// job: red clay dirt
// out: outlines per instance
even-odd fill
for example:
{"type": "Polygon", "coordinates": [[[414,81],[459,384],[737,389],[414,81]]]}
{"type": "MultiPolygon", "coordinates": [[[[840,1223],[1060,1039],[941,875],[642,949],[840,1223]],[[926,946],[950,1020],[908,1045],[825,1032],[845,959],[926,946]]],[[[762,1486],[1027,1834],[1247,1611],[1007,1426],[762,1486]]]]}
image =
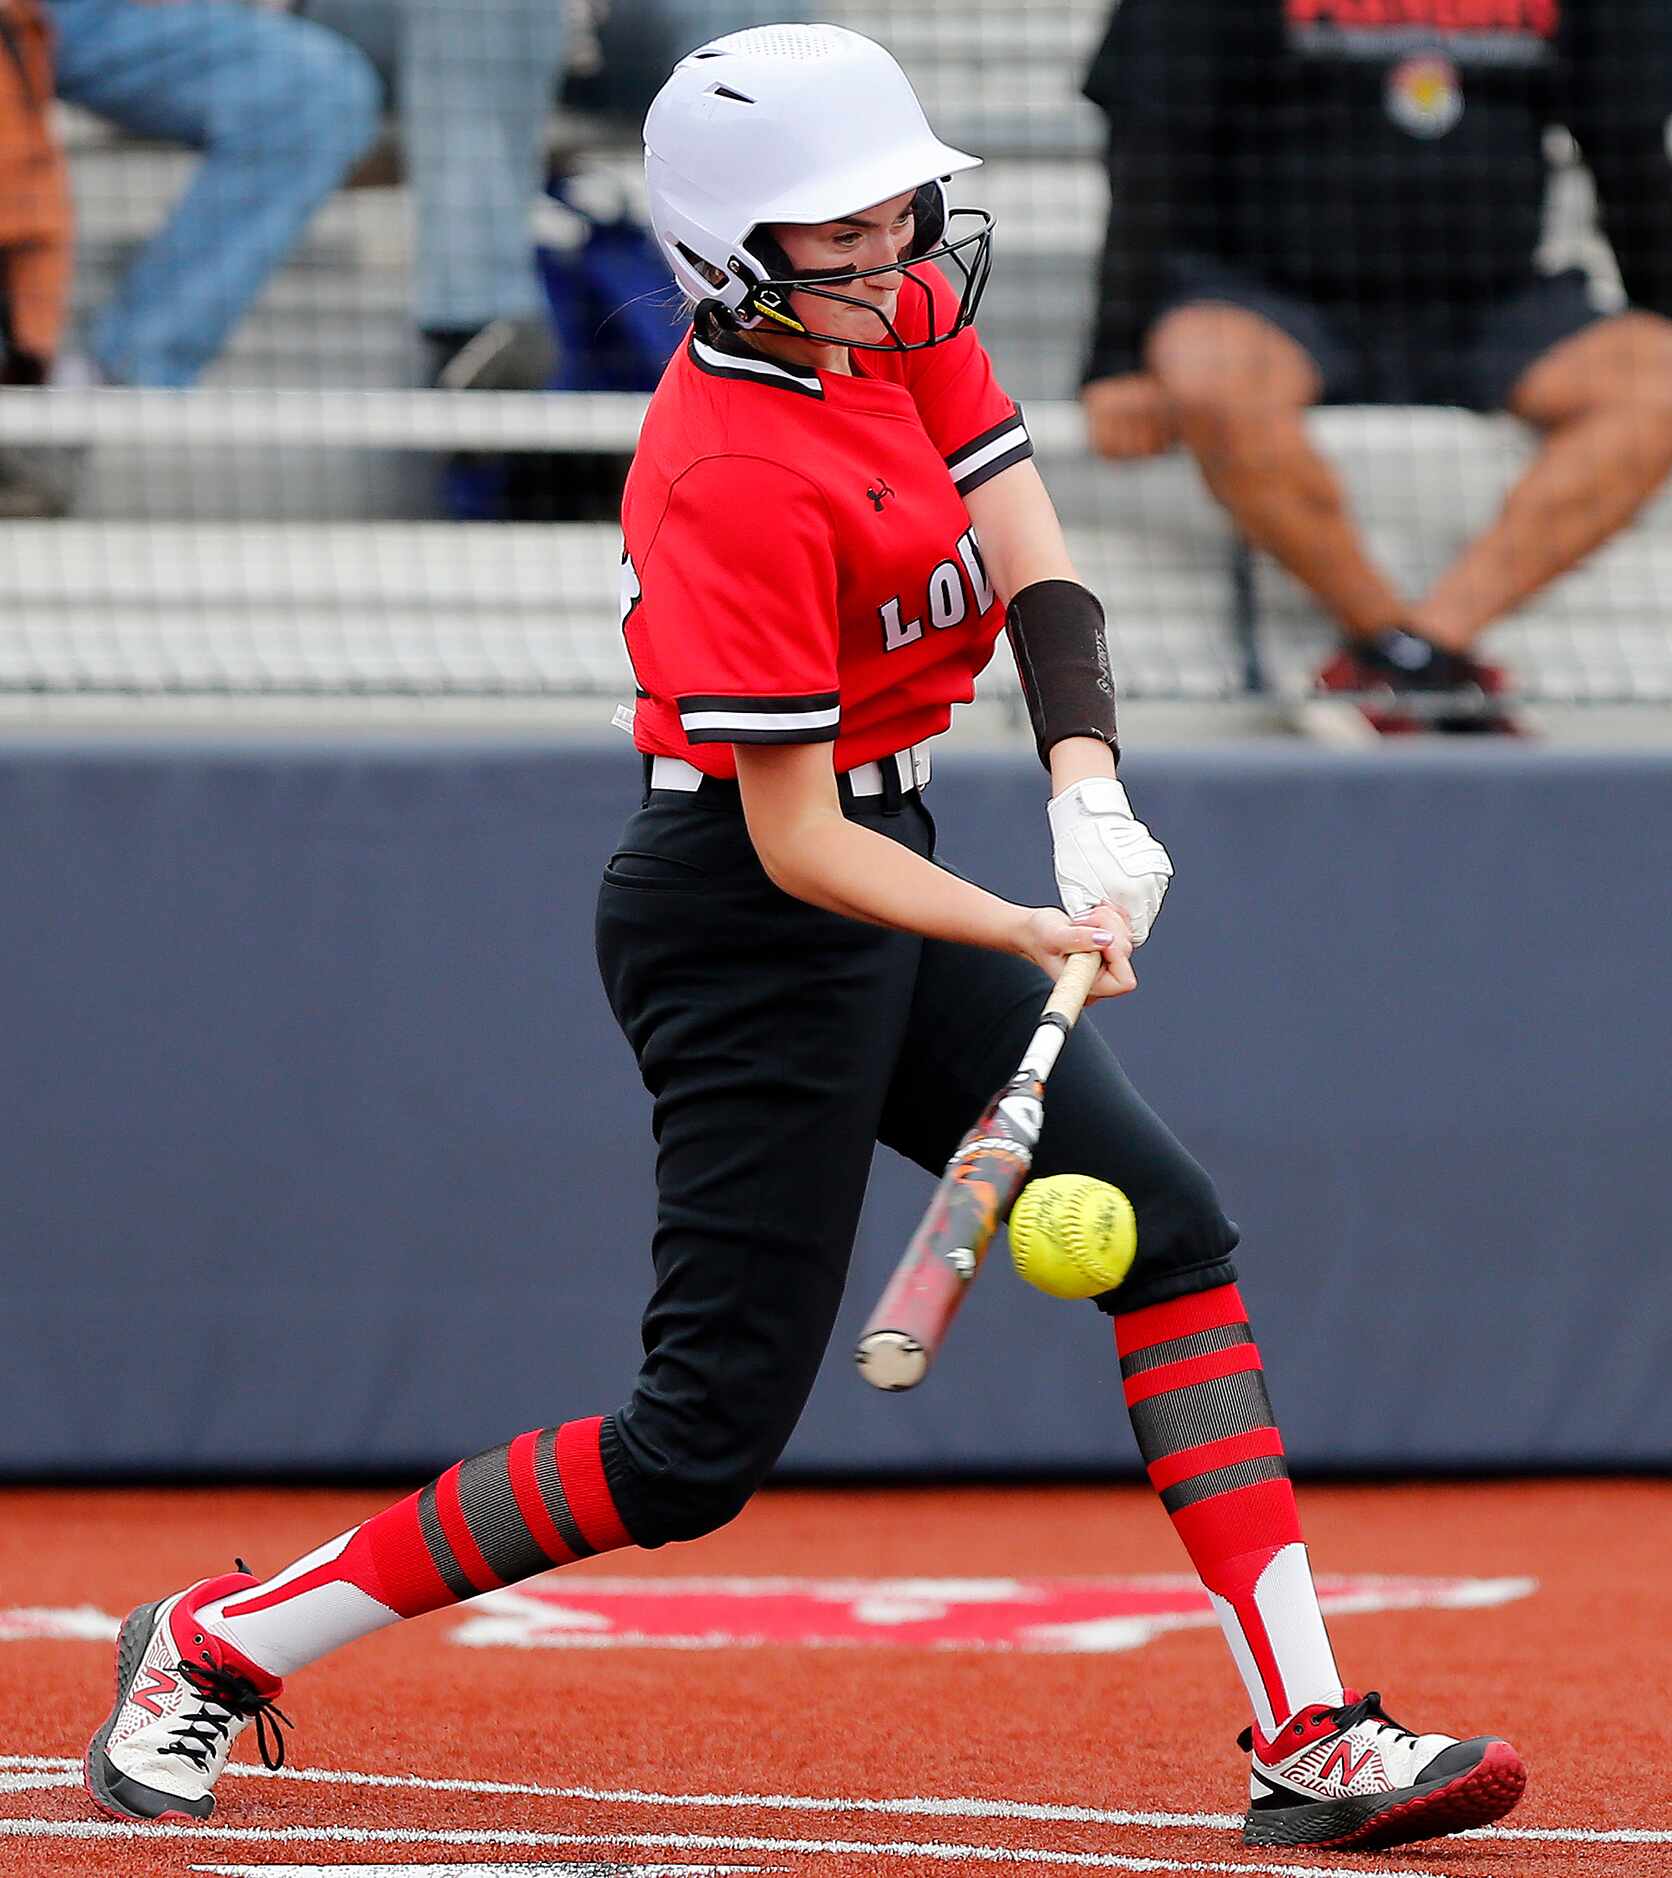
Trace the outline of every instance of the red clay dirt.
{"type": "MultiPolygon", "coordinates": [[[[1662,1482],[1585,1482],[1302,1488],[1302,1512],[1319,1572],[1537,1580],[1536,1591],[1485,1607],[1338,1615],[1331,1626],[1347,1681],[1382,1690],[1390,1712],[1413,1727],[1510,1735],[1532,1770],[1528,1794],[1502,1831],[1371,1854],[1246,1851],[1231,1823],[1246,1798],[1246,1763],[1233,1741],[1247,1714],[1216,1629],[1185,1627],[1109,1654],[978,1652],[911,1647],[462,1648],[449,1641],[473,1606],[393,1628],[296,1677],[286,1692],[295,1779],[227,1774],[216,1818],[200,1829],[124,1829],[94,1813],[76,1771],[87,1736],[109,1708],[113,1650],[95,1639],[5,1641],[8,1611],[89,1607],[111,1616],[243,1557],[269,1571],[388,1502],[381,1491],[14,1489],[0,1493],[0,1878],[116,1873],[143,1878],[200,1871],[453,1874],[462,1866],[530,1878],[691,1868],[841,1878],[1016,1871],[1395,1873],[1433,1878],[1672,1878],[1672,1732],[1665,1693],[1672,1626],[1672,1487],[1662,1482]],[[569,1792],[493,1792],[494,1782],[569,1792]]],[[[592,1562],[550,1581],[645,1578],[983,1579],[1178,1574],[1183,1557],[1151,1495],[1137,1487],[768,1492],[729,1529],[695,1545],[592,1562]]],[[[253,1729],[236,1764],[254,1761],[253,1729]]]]}

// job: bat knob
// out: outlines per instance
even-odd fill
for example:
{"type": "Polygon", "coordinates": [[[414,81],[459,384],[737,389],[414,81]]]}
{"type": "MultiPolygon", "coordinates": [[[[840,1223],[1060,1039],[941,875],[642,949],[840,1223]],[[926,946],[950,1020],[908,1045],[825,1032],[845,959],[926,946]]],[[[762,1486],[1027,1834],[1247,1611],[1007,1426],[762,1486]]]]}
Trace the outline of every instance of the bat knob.
{"type": "Polygon", "coordinates": [[[855,1360],[863,1379],[872,1386],[884,1391],[899,1391],[913,1388],[923,1380],[929,1370],[929,1354],[921,1342],[907,1332],[895,1330],[878,1330],[865,1335],[856,1346],[855,1360]]]}

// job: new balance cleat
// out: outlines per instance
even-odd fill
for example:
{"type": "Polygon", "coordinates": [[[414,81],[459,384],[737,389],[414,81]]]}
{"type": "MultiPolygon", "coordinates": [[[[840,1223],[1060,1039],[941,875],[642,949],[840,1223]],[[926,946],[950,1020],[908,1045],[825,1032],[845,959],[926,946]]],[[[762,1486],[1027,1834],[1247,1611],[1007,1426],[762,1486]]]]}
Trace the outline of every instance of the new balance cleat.
{"type": "Polygon", "coordinates": [[[120,1628],[117,1649],[115,1706],[88,1746],[85,1765],[87,1792],[101,1811],[124,1820],[178,1821],[207,1819],[214,1809],[213,1789],[236,1739],[254,1718],[263,1762],[275,1771],[285,1761],[280,1725],[289,1721],[275,1705],[283,1685],[194,1621],[202,1605],[252,1586],[258,1581],[240,1563],[238,1572],[198,1582],[183,1593],[134,1609],[120,1628]]]}
{"type": "Polygon", "coordinates": [[[1239,1745],[1251,1754],[1250,1803],[1242,1834],[1246,1845],[1378,1850],[1486,1825],[1506,1815],[1520,1799],[1526,1783],[1525,1766],[1507,1741],[1485,1736],[1462,1741],[1440,1734],[1415,1735],[1388,1718],[1375,1691],[1362,1697],[1348,1689],[1344,1706],[1304,1708],[1269,1741],[1252,1727],[1239,1736],[1239,1745]]]}

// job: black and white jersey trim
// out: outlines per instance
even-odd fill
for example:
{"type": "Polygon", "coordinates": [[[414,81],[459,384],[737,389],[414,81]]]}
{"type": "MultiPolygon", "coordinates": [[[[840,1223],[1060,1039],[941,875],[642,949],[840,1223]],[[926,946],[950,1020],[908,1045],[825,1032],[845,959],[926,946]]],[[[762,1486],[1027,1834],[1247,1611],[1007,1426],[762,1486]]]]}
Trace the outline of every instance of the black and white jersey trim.
{"type": "Polygon", "coordinates": [[[748,697],[697,695],[679,697],[676,702],[684,735],[692,745],[707,743],[780,743],[830,741],[837,737],[840,723],[840,693],[834,692],[774,697],[748,697]]]}
{"type": "Polygon", "coordinates": [[[970,441],[946,460],[958,493],[966,495],[1006,469],[1033,456],[1033,446],[1022,411],[1018,405],[1008,417],[970,441]]]}
{"type": "Polygon", "coordinates": [[[822,383],[815,372],[797,370],[753,351],[722,349],[693,333],[688,344],[688,355],[699,370],[714,376],[776,386],[798,394],[822,400],[825,395],[822,383]]]}

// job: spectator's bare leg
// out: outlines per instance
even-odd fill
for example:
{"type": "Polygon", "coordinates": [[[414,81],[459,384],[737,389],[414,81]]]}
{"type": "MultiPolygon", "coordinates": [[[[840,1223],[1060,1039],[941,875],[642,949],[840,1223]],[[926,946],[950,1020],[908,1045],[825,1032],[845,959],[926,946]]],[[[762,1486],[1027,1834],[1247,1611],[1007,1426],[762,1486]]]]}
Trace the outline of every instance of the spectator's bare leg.
{"type": "Polygon", "coordinates": [[[1309,355],[1283,331],[1257,315],[1232,305],[1202,303],[1179,308],[1160,321],[1147,344],[1148,365],[1170,397],[1180,431],[1209,488],[1252,544],[1269,553],[1311,592],[1348,633],[1365,637],[1407,620],[1410,604],[1370,557],[1360,537],[1338,477],[1308,436],[1303,413],[1321,394],[1319,375],[1309,355]]]}
{"type": "Polygon", "coordinates": [[[1546,433],[1542,450],[1510,492],[1497,519],[1444,574],[1411,615],[1413,628],[1449,650],[1465,650],[1486,626],[1576,564],[1627,524],[1672,468],[1672,321],[1648,313],[1629,313],[1594,325],[1551,349],[1524,374],[1510,394],[1509,409],[1546,433]]]}

